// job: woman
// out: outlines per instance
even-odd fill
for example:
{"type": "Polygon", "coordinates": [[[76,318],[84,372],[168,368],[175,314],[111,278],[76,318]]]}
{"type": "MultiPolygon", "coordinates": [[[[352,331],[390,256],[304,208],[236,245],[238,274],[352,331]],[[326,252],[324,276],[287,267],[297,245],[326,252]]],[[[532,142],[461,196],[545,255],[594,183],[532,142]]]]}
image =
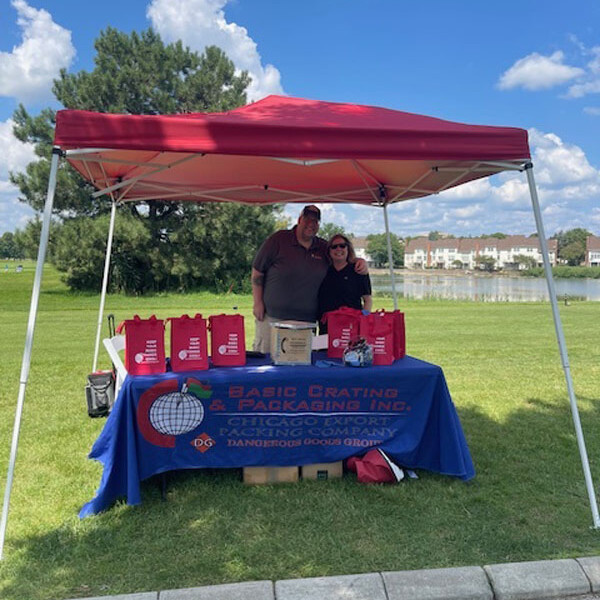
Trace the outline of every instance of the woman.
{"type": "Polygon", "coordinates": [[[343,306],[370,311],[372,306],[371,285],[369,275],[360,275],[355,272],[354,265],[356,258],[355,252],[351,242],[345,235],[335,234],[328,243],[327,254],[330,261],[330,266],[319,290],[319,311],[320,333],[327,333],[327,325],[321,321],[323,314],[343,306]]]}

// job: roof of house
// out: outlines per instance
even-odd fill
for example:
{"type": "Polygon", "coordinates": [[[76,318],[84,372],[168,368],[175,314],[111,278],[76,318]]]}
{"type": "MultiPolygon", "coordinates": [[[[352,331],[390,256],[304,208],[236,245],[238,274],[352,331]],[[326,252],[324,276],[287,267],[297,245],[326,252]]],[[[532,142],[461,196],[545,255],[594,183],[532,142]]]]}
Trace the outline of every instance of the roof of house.
{"type": "Polygon", "coordinates": [[[600,250],[600,237],[592,235],[591,235],[587,237],[586,242],[586,251],[593,251],[600,250]]]}

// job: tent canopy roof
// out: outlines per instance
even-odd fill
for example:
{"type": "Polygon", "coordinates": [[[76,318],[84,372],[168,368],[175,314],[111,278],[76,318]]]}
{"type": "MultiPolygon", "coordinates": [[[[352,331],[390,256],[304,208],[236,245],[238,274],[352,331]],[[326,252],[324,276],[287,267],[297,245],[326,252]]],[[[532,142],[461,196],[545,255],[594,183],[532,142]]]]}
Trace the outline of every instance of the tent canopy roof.
{"type": "Polygon", "coordinates": [[[102,193],[112,191],[116,200],[127,201],[155,199],[205,201],[232,201],[254,203],[298,202],[348,202],[376,204],[383,200],[392,202],[425,196],[465,182],[523,165],[530,157],[526,131],[521,129],[463,124],[377,107],[325,102],[270,95],[261,101],[226,112],[171,115],[125,115],[63,109],[58,112],[54,144],[66,151],[69,162],[102,193]]]}

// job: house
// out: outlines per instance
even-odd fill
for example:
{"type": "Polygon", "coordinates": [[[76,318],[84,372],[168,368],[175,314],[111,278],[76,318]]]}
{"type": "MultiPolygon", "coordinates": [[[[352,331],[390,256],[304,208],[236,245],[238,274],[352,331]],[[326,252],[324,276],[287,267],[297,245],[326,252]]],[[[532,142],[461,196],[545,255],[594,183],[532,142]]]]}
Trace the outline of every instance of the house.
{"type": "Polygon", "coordinates": [[[585,266],[591,267],[596,267],[600,266],[600,237],[591,235],[586,238],[585,266]]]}
{"type": "Polygon", "coordinates": [[[361,258],[365,260],[369,267],[374,267],[374,262],[368,253],[367,249],[368,245],[367,237],[353,237],[352,242],[355,252],[357,258],[361,258]]]}
{"type": "MultiPolygon", "coordinates": [[[[405,268],[412,269],[434,268],[439,269],[475,269],[479,267],[478,259],[488,257],[493,260],[494,269],[517,270],[525,269],[531,265],[541,266],[543,262],[539,241],[536,237],[528,237],[520,235],[515,235],[500,239],[495,237],[483,238],[446,238],[433,241],[425,237],[414,238],[409,241],[405,250],[405,268]]],[[[547,240],[550,261],[552,265],[556,266],[557,240],[547,240]]]]}

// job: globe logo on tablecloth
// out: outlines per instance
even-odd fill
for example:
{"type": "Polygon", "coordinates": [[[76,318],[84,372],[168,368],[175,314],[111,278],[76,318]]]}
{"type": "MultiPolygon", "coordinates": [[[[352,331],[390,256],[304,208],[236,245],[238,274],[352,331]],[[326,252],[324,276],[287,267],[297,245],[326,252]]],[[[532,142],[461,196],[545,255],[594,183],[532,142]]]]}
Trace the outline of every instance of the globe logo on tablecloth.
{"type": "Polygon", "coordinates": [[[149,411],[149,419],[152,426],[159,432],[165,435],[181,435],[195,429],[202,421],[204,417],[204,409],[200,400],[195,396],[189,393],[182,391],[175,391],[159,396],[152,404],[149,411]]]}

